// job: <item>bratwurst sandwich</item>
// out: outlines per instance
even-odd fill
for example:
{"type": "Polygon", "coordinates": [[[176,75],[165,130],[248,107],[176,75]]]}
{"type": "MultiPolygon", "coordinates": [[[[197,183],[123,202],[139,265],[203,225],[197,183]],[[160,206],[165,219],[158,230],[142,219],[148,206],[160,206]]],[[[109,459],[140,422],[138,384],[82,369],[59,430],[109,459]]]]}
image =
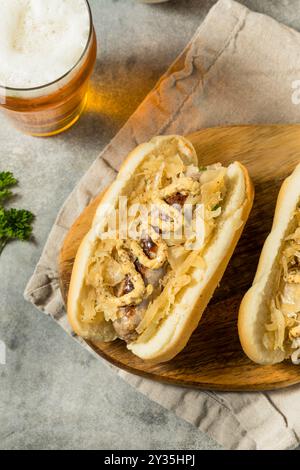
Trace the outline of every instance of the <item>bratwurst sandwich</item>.
{"type": "Polygon", "coordinates": [[[116,180],[105,193],[97,209],[92,227],[82,242],[77,254],[73,270],[68,299],[68,318],[75,332],[82,337],[95,342],[112,341],[119,338],[126,342],[128,349],[141,358],[153,362],[169,361],[183,349],[197,326],[206,307],[221,279],[245,225],[253,203],[254,191],[246,168],[237,161],[224,168],[221,164],[205,166],[199,163],[195,150],[189,141],[179,136],[155,137],[148,143],[139,146],[127,157],[116,180]],[[113,216],[118,220],[114,225],[115,230],[111,230],[113,216]],[[128,230],[124,237],[124,230],[124,224],[128,230]],[[127,209],[125,218],[124,199],[127,209]]]}

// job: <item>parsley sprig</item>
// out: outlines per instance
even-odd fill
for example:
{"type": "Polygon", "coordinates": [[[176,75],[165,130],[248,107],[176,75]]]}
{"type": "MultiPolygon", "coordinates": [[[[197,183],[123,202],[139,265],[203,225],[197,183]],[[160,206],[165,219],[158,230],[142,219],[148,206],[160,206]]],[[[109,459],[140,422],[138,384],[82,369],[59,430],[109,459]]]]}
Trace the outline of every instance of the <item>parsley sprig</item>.
{"type": "Polygon", "coordinates": [[[0,190],[13,186],[17,184],[17,181],[13,174],[10,172],[0,172],[0,190]]]}
{"type": "Polygon", "coordinates": [[[13,194],[12,191],[11,191],[7,189],[3,189],[5,190],[0,190],[0,205],[2,205],[7,199],[11,198],[13,194]]]}
{"type": "Polygon", "coordinates": [[[12,172],[0,172],[0,256],[7,243],[13,240],[19,240],[24,241],[30,239],[32,232],[32,224],[34,216],[31,212],[23,209],[5,209],[4,205],[13,194],[10,188],[18,183],[12,172]]]}
{"type": "Polygon", "coordinates": [[[7,189],[17,184],[17,180],[11,172],[1,172],[0,175],[0,205],[2,206],[5,201],[11,197],[12,197],[12,193],[10,189],[7,189]]]}

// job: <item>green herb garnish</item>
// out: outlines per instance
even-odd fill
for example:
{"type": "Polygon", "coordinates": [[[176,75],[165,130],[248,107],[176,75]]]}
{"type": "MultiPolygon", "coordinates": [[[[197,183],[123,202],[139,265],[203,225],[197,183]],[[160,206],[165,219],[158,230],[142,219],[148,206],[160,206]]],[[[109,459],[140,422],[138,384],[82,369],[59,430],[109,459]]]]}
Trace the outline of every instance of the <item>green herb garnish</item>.
{"type": "Polygon", "coordinates": [[[11,198],[13,194],[12,193],[11,191],[7,189],[2,189],[4,190],[0,190],[0,206],[2,206],[4,202],[5,201],[10,198],[11,198]]]}
{"type": "Polygon", "coordinates": [[[202,172],[200,171],[204,172],[202,171],[207,171],[207,167],[203,166],[201,167],[199,167],[199,171],[202,172]]]}
{"type": "Polygon", "coordinates": [[[11,172],[0,172],[0,255],[7,243],[13,240],[19,240],[24,241],[29,239],[32,233],[32,224],[34,216],[31,212],[21,209],[5,209],[2,204],[13,195],[9,188],[18,183],[11,172]]]}
{"type": "Polygon", "coordinates": [[[219,203],[217,204],[210,210],[214,211],[218,210],[221,206],[221,204],[219,203]]]}
{"type": "Polygon", "coordinates": [[[9,188],[14,185],[18,183],[16,179],[11,172],[0,172],[0,207],[3,207],[4,202],[8,199],[12,197],[12,193],[9,188]]]}
{"type": "Polygon", "coordinates": [[[0,190],[2,190],[17,184],[17,180],[16,179],[11,172],[0,172],[0,190]]]}

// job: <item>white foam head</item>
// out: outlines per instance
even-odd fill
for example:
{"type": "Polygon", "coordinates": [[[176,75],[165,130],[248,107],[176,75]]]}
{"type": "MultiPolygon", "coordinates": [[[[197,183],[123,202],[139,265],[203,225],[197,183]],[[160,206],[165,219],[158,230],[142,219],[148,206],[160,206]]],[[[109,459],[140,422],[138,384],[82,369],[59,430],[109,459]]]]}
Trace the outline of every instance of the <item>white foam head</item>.
{"type": "Polygon", "coordinates": [[[66,74],[79,60],[83,53],[88,41],[90,29],[90,20],[88,8],[85,0],[0,0],[0,85],[15,88],[30,88],[49,84],[66,74]]]}

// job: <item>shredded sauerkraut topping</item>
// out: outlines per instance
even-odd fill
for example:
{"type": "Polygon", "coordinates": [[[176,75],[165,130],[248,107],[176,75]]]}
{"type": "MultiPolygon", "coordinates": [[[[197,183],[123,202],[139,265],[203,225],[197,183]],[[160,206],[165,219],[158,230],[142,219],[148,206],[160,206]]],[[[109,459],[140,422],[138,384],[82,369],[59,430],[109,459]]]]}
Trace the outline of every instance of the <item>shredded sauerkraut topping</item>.
{"type": "Polygon", "coordinates": [[[266,330],[263,341],[266,348],[271,351],[280,350],[286,354],[286,357],[291,357],[294,364],[300,364],[300,207],[298,206],[296,210],[293,223],[296,227],[290,235],[286,237],[280,259],[280,268],[275,287],[276,294],[272,299],[270,305],[270,321],[266,326],[266,330]]]}
{"type": "Polygon", "coordinates": [[[226,192],[226,169],[219,164],[199,168],[191,164],[186,164],[181,153],[165,152],[150,155],[140,166],[131,179],[131,188],[127,189],[128,205],[139,204],[158,208],[157,215],[153,218],[145,220],[139,215],[128,215],[128,227],[139,225],[139,239],[134,238],[107,240],[98,239],[95,251],[89,261],[85,281],[88,293],[82,302],[82,321],[87,322],[97,321],[97,314],[101,313],[107,321],[112,321],[119,337],[129,342],[136,340],[137,336],[145,332],[149,333],[160,322],[165,318],[183,289],[191,280],[190,271],[196,267],[205,270],[205,263],[201,255],[213,234],[222,211],[222,206],[226,192]],[[182,207],[188,203],[192,209],[190,220],[191,232],[182,230],[182,207]],[[196,223],[199,207],[202,208],[202,219],[205,233],[200,242],[195,235],[197,231],[196,223]],[[166,238],[165,231],[167,226],[173,228],[166,238]]]}

